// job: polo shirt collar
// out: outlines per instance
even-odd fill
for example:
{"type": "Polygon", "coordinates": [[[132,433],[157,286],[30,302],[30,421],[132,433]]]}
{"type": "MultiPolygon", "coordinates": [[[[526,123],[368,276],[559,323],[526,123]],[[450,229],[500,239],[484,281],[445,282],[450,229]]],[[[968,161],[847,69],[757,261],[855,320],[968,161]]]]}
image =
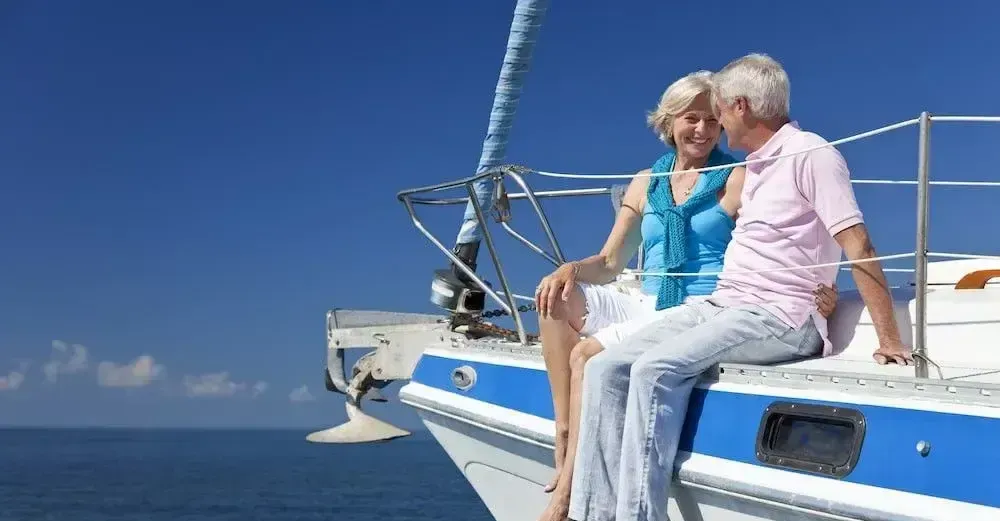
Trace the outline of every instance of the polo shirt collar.
{"type": "Polygon", "coordinates": [[[771,157],[778,155],[784,143],[793,135],[800,131],[797,121],[790,121],[782,126],[761,148],[754,152],[747,155],[747,160],[771,157]]]}

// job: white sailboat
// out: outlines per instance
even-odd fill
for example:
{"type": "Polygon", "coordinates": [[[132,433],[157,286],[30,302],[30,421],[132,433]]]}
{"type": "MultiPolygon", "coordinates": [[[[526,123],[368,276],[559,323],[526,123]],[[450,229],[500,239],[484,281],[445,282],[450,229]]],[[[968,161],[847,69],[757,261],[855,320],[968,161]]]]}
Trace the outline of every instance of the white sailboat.
{"type": "MultiPolygon", "coordinates": [[[[892,290],[897,322],[906,342],[914,347],[915,367],[875,365],[870,357],[877,340],[870,316],[856,291],[842,291],[829,324],[835,355],[774,366],[722,365],[700,382],[691,400],[680,448],[669,508],[672,520],[693,521],[808,520],[937,521],[1000,520],[1000,449],[992,442],[1000,433],[1000,257],[930,252],[927,247],[928,190],[935,184],[1000,186],[1000,182],[930,182],[928,160],[931,124],[1000,123],[1000,117],[922,115],[918,117],[831,143],[835,145],[911,126],[920,126],[918,177],[912,182],[868,180],[863,182],[916,184],[918,201],[915,251],[915,266],[913,283],[892,290]]],[[[524,177],[548,173],[500,164],[523,75],[547,1],[520,0],[517,8],[478,175],[470,178],[399,192],[416,228],[444,253],[466,281],[449,269],[436,271],[430,299],[448,312],[436,315],[334,309],[327,314],[327,389],[347,395],[348,423],[308,435],[312,442],[339,443],[382,441],[409,434],[360,411],[360,401],[393,381],[407,380],[399,399],[417,410],[426,426],[457,465],[498,521],[536,520],[548,499],[542,488],[551,479],[554,426],[551,398],[538,341],[526,331],[520,316],[529,310],[511,290],[485,216],[492,210],[503,229],[533,252],[558,265],[564,258],[540,202],[552,198],[620,194],[616,187],[533,192],[524,177]],[[450,250],[423,226],[415,210],[417,205],[469,205],[457,248],[450,250]],[[539,218],[551,248],[550,252],[513,231],[508,220],[512,201],[526,199],[539,218]],[[478,239],[486,243],[502,291],[493,290],[474,270],[478,239]],[[347,377],[344,368],[344,349],[369,348],[347,377]],[[515,328],[505,329],[488,322],[497,315],[510,315],[515,328]],[[464,197],[442,198],[433,195],[448,189],[465,189],[464,197]],[[484,312],[488,299],[500,307],[499,313],[484,312]],[[521,192],[507,192],[512,182],[521,192]]],[[[627,272],[614,284],[629,284],[635,274],[627,272]]]]}

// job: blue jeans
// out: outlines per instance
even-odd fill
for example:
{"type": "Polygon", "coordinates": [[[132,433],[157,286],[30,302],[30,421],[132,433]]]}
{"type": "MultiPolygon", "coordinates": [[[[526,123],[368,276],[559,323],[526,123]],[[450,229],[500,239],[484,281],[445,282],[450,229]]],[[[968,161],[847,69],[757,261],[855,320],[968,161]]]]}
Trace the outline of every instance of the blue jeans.
{"type": "Polygon", "coordinates": [[[722,307],[709,300],[678,306],[666,311],[661,319],[626,338],[621,344],[609,346],[587,363],[584,374],[579,440],[573,477],[569,517],[577,521],[615,520],[619,521],[646,520],[666,521],[669,489],[674,467],[674,461],[691,391],[701,374],[721,362],[757,364],[779,363],[816,355],[822,351],[823,342],[811,319],[801,328],[792,328],[762,308],[752,305],[722,307]]]}

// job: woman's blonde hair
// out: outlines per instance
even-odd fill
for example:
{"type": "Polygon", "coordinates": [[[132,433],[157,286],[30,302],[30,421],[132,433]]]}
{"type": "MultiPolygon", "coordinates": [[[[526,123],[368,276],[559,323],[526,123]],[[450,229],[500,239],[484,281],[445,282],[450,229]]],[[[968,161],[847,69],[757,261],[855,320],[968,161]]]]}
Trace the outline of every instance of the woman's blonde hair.
{"type": "Polygon", "coordinates": [[[671,147],[676,147],[672,130],[674,119],[680,114],[701,94],[712,94],[712,73],[704,70],[691,73],[677,80],[666,89],[662,95],[656,108],[647,115],[647,122],[657,135],[659,139],[671,147]]]}

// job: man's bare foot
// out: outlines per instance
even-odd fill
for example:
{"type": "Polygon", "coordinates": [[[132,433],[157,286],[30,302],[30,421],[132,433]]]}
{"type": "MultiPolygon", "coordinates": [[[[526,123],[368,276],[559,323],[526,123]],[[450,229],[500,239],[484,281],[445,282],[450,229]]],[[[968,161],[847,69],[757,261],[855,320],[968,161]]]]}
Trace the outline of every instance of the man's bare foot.
{"type": "Polygon", "coordinates": [[[568,510],[570,497],[568,492],[564,492],[565,487],[559,487],[552,496],[549,503],[539,519],[539,521],[567,521],[568,517],[568,510]]]}
{"type": "Polygon", "coordinates": [[[545,486],[544,492],[549,493],[556,489],[558,485],[567,449],[566,447],[568,439],[568,430],[557,429],[555,437],[554,457],[555,469],[554,476],[550,482],[545,486]]]}
{"type": "Polygon", "coordinates": [[[561,474],[561,464],[557,463],[555,467],[554,476],[550,482],[545,486],[544,491],[545,493],[549,493],[556,489],[559,482],[559,478],[561,474]]]}

